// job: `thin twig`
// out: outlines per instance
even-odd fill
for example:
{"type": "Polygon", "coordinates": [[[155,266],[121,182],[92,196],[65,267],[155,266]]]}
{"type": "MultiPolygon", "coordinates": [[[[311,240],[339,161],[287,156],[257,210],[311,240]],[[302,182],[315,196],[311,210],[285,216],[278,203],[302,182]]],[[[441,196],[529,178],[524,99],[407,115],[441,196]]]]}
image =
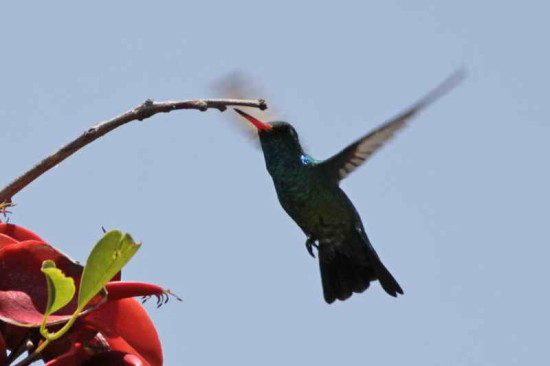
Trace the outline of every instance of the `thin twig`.
{"type": "Polygon", "coordinates": [[[22,360],[13,366],[27,366],[39,360],[40,358],[40,354],[38,353],[32,353],[30,354],[22,360]]]}
{"type": "Polygon", "coordinates": [[[132,121],[138,120],[140,121],[150,117],[158,113],[167,113],[175,110],[192,109],[203,111],[210,109],[217,109],[222,112],[226,110],[228,106],[254,107],[263,110],[268,109],[264,100],[215,99],[206,99],[204,100],[176,101],[155,102],[151,100],[147,100],[140,105],[108,121],[100,122],[66,145],[53,154],[47,157],[5,187],[0,192],[0,203],[11,203],[12,197],[33,181],[74,153],[95,140],[120,126],[132,121]]]}
{"type": "MultiPolygon", "coordinates": [[[[23,338],[21,341],[9,355],[7,361],[6,365],[10,365],[25,352],[31,350],[34,346],[33,342],[28,338],[23,338]]],[[[26,358],[18,363],[18,365],[30,358],[27,356],[26,358]]]]}

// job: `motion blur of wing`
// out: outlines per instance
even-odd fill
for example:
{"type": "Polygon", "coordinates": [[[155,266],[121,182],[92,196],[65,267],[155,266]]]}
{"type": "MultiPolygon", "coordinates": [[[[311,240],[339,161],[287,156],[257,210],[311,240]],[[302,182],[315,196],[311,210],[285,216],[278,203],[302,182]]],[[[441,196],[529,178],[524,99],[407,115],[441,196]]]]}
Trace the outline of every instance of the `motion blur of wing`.
{"type": "MultiPolygon", "coordinates": [[[[279,117],[275,114],[271,98],[269,98],[259,85],[259,82],[248,75],[237,71],[229,74],[221,78],[213,83],[212,88],[216,96],[222,98],[247,99],[265,99],[269,107],[265,112],[255,108],[239,107],[239,108],[263,121],[268,122],[279,120],[279,117]]],[[[223,116],[231,120],[231,124],[233,125],[244,134],[255,139],[259,142],[257,139],[257,131],[255,127],[248,123],[242,123],[242,119],[237,113],[224,113],[223,116]]]]}

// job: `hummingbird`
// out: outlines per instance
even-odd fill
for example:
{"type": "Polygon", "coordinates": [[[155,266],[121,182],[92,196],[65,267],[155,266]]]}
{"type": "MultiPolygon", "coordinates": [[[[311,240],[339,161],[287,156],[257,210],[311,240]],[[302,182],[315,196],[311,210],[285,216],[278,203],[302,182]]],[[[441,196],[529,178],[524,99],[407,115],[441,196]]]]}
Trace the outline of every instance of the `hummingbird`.
{"type": "Polygon", "coordinates": [[[376,129],[360,138],[335,155],[325,160],[317,160],[304,152],[295,128],[288,122],[278,121],[266,123],[238,109],[234,110],[256,127],[263,152],[267,170],[272,178],[279,201],[282,207],[301,229],[307,237],[305,244],[308,253],[315,259],[313,248],[317,249],[324,298],[329,305],[336,300],[344,301],[354,293],[361,293],[368,289],[372,281],[378,280],[385,292],[394,297],[405,292],[383,263],[370,241],[364,228],[360,215],[349,198],[339,186],[340,182],[366,161],[399,131],[403,128],[412,117],[455,86],[463,77],[463,71],[457,71],[413,105],[376,129]]]}

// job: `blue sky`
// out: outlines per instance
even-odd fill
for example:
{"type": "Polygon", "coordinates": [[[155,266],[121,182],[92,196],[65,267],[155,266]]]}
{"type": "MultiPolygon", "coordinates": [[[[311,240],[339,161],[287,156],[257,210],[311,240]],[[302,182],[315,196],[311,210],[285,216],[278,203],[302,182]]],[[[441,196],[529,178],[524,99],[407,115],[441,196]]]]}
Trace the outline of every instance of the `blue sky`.
{"type": "Polygon", "coordinates": [[[329,306],[323,302],[318,265],[305,251],[303,233],[280,208],[260,151],[232,125],[239,123],[227,113],[184,111],[161,115],[120,128],[65,161],[14,198],[18,206],[10,221],[32,229],[73,257],[82,261],[101,234],[101,226],[127,231],[145,244],[124,272],[124,279],[153,282],[169,288],[185,300],[156,309],[152,302],[146,306],[161,335],[167,365],[258,365],[333,364],[516,365],[547,363],[548,318],[548,217],[550,176],[547,168],[549,125],[547,112],[549,7],[545,2],[404,1],[316,3],[235,1],[231,2],[96,2],[84,5],[71,3],[4,4],[0,32],[3,56],[0,62],[0,88],[3,160],[0,185],[5,185],[24,170],[95,123],[112,117],[148,99],[167,100],[218,97],[210,85],[232,71],[242,70],[261,85],[273,110],[295,125],[309,154],[324,159],[412,103],[461,64],[469,70],[468,80],[413,121],[412,125],[342,184],[360,213],[375,248],[405,290],[405,297],[391,298],[375,283],[366,293],[329,306]]]}

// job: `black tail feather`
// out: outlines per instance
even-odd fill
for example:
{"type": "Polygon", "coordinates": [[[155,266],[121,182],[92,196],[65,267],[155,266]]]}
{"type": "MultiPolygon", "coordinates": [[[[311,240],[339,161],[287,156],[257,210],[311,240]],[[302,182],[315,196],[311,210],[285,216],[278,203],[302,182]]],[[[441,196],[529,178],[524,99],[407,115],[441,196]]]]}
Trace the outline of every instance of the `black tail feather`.
{"type": "Polygon", "coordinates": [[[350,255],[356,250],[350,250],[345,246],[336,246],[322,243],[319,247],[319,262],[325,301],[330,304],[337,299],[343,301],[347,299],[354,293],[363,293],[369,286],[371,281],[379,279],[382,287],[388,294],[395,297],[398,294],[403,294],[403,291],[397,282],[380,260],[377,255],[370,246],[361,243],[351,245],[360,245],[364,248],[363,255],[350,255]]]}
{"type": "Polygon", "coordinates": [[[346,255],[336,251],[333,251],[320,245],[319,252],[319,261],[325,301],[330,304],[337,299],[343,301],[347,299],[354,293],[360,293],[366,290],[369,286],[371,280],[375,279],[375,275],[372,268],[362,265],[346,255]]]}
{"type": "Polygon", "coordinates": [[[376,275],[383,289],[390,295],[397,298],[397,294],[403,295],[404,293],[402,289],[398,283],[395,279],[383,264],[375,253],[376,259],[372,261],[374,265],[376,275]]]}
{"type": "Polygon", "coordinates": [[[320,248],[319,251],[319,259],[324,295],[325,301],[330,304],[337,299],[343,301],[350,297],[354,289],[359,287],[356,283],[356,278],[350,274],[351,266],[347,263],[345,257],[337,253],[330,258],[326,258],[328,253],[320,248]]]}

